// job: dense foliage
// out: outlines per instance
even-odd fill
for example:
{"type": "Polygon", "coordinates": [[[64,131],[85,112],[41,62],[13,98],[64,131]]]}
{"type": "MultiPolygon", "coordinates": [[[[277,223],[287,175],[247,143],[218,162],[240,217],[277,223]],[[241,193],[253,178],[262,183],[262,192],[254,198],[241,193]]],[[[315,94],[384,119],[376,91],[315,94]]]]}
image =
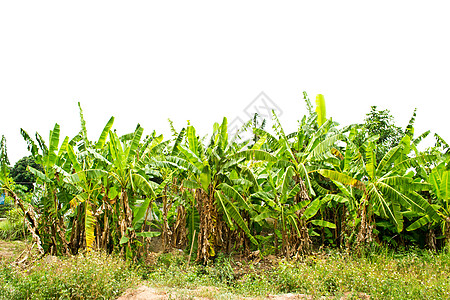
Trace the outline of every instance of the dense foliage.
{"type": "Polygon", "coordinates": [[[2,139],[2,161],[1,185],[24,213],[27,227],[41,252],[55,254],[75,254],[82,250],[102,249],[138,259],[148,250],[149,241],[159,235],[163,249],[178,248],[196,253],[197,261],[205,261],[222,253],[248,253],[259,250],[262,255],[273,254],[290,257],[309,253],[320,245],[359,250],[375,242],[394,246],[411,244],[435,249],[450,240],[450,211],[447,206],[450,194],[448,156],[443,149],[447,143],[437,136],[439,145],[424,152],[418,150],[417,145],[429,132],[414,138],[415,111],[407,128],[401,130],[394,125],[388,111],[371,110],[364,124],[341,127],[330,118],[326,118],[324,96],[318,95],[315,110],[304,94],[309,114],[301,119],[296,132],[286,133],[275,113],[273,131],[264,130],[264,123],[253,118],[241,128],[252,132],[249,140],[228,136],[227,119],[214,124],[211,136],[199,137],[191,123],[179,131],[172,127],[173,138],[165,140],[154,132],[144,137],[144,129],[138,124],[134,132],[119,137],[113,128],[114,116],[108,121],[97,141],[89,141],[85,120],[80,106],[81,131],[75,137],[60,139],[60,127],[57,123],[50,132],[48,143],[37,133],[33,139],[25,130],[21,131],[34,160],[41,168],[27,166],[37,181],[32,198],[26,201],[17,194],[7,166],[6,145],[2,139]]]}
{"type": "Polygon", "coordinates": [[[27,170],[27,167],[30,166],[38,170],[43,171],[42,167],[34,161],[33,156],[26,156],[17,161],[11,169],[9,175],[15,183],[25,186],[27,192],[33,191],[35,180],[35,176],[31,172],[27,170]]]}

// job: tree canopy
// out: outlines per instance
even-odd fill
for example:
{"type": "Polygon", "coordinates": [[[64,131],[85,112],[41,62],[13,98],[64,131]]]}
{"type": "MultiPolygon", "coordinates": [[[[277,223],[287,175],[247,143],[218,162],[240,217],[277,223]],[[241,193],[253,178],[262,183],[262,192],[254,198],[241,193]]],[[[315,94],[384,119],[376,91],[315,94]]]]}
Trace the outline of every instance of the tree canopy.
{"type": "Polygon", "coordinates": [[[35,176],[29,171],[27,169],[28,166],[41,171],[43,170],[41,165],[37,164],[32,156],[25,156],[16,162],[10,171],[10,176],[14,181],[16,183],[25,186],[27,191],[29,192],[33,191],[34,186],[33,185],[36,180],[35,176]]]}

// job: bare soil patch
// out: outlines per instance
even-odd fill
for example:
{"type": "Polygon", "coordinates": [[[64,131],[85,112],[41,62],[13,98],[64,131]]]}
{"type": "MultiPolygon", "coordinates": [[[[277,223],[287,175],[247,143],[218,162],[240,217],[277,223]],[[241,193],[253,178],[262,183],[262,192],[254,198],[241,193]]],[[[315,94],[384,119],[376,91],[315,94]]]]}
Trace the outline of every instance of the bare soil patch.
{"type": "MultiPolygon", "coordinates": [[[[155,300],[178,299],[194,299],[198,300],[217,299],[225,299],[221,297],[221,293],[219,289],[214,287],[198,287],[197,289],[189,290],[184,289],[167,291],[143,285],[136,289],[130,290],[116,300],[155,300]]],[[[310,300],[314,299],[311,295],[287,293],[289,294],[273,295],[268,295],[265,297],[245,297],[237,295],[227,295],[226,299],[242,299],[250,300],[275,299],[273,300],[291,299],[310,300]]],[[[371,299],[370,296],[364,293],[355,293],[349,292],[338,298],[336,297],[319,297],[324,300],[333,299],[345,300],[350,299],[358,299],[367,300],[371,299]]]]}
{"type": "Polygon", "coordinates": [[[27,247],[27,243],[23,241],[6,241],[0,240],[0,260],[4,260],[8,259],[15,258],[21,254],[27,247]]]}

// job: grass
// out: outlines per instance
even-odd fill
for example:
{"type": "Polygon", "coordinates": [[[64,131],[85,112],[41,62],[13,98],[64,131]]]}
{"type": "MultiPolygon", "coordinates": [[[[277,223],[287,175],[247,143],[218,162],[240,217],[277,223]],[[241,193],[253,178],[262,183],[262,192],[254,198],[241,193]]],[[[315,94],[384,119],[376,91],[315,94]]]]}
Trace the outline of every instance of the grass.
{"type": "Polygon", "coordinates": [[[23,239],[26,235],[27,230],[24,227],[23,213],[19,209],[15,208],[5,212],[6,219],[0,221],[0,239],[7,240],[16,240],[23,239]]]}
{"type": "Polygon", "coordinates": [[[24,232],[23,223],[21,224],[16,223],[12,223],[8,220],[3,220],[1,221],[0,222],[0,238],[6,240],[18,240],[23,238],[24,236],[24,232]]]}
{"type": "Polygon", "coordinates": [[[194,296],[212,299],[221,299],[264,298],[268,295],[290,293],[305,294],[313,298],[338,299],[345,295],[346,299],[370,296],[370,299],[450,299],[450,254],[446,251],[438,253],[412,249],[408,251],[394,252],[387,250],[371,252],[361,256],[335,251],[330,251],[296,260],[289,261],[273,257],[255,261],[241,260],[222,255],[208,265],[188,264],[185,255],[180,252],[155,255],[153,261],[137,265],[128,263],[116,256],[93,252],[89,254],[66,258],[45,257],[24,268],[13,265],[4,258],[0,263],[0,299],[115,299],[127,289],[143,284],[166,291],[171,299],[193,299],[194,296]]]}
{"type": "Polygon", "coordinates": [[[159,262],[155,269],[147,274],[150,285],[163,287],[192,289],[201,286],[215,286],[218,290],[215,295],[229,293],[252,297],[264,297],[270,294],[296,293],[309,295],[316,299],[324,296],[331,299],[338,299],[342,296],[350,293],[356,296],[361,294],[370,295],[372,299],[450,299],[450,254],[446,252],[435,254],[429,252],[413,250],[409,252],[399,253],[385,253],[373,254],[362,257],[336,252],[308,257],[301,260],[293,261],[280,260],[269,266],[259,263],[233,261],[231,258],[222,257],[212,266],[194,266],[188,267],[179,263],[179,259],[174,259],[172,264],[163,263],[159,262]]]}
{"type": "Polygon", "coordinates": [[[136,267],[129,264],[118,257],[101,253],[93,252],[88,254],[65,258],[59,258],[48,256],[33,263],[25,269],[4,261],[0,264],[0,299],[114,299],[121,295],[128,288],[133,287],[141,282],[141,277],[136,267]]]}

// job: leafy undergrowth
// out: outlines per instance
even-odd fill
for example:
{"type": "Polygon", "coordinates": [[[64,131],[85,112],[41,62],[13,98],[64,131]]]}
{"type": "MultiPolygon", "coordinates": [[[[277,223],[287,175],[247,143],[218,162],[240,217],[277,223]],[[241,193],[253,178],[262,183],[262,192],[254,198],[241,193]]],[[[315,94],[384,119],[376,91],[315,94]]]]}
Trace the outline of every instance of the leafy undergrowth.
{"type": "Polygon", "coordinates": [[[0,299],[114,299],[121,295],[128,288],[134,287],[141,282],[141,277],[136,267],[115,256],[107,255],[103,253],[92,252],[88,254],[74,257],[59,258],[51,256],[44,257],[26,266],[15,264],[3,259],[0,263],[0,299]]]}
{"type": "Polygon", "coordinates": [[[5,240],[19,240],[24,238],[27,234],[26,229],[24,226],[23,217],[23,213],[19,209],[15,208],[10,210],[5,213],[6,219],[0,221],[0,239],[5,240]]]}
{"type": "Polygon", "coordinates": [[[252,260],[222,255],[207,265],[188,264],[186,257],[182,252],[177,252],[162,254],[151,254],[146,261],[137,265],[125,262],[117,256],[94,252],[74,257],[59,258],[48,256],[35,261],[31,261],[26,265],[14,263],[14,259],[3,257],[0,262],[0,299],[116,299],[128,289],[143,285],[150,286],[161,292],[161,299],[264,299],[270,295],[289,294],[304,295],[304,299],[450,299],[450,256],[448,252],[435,253],[419,250],[412,250],[407,252],[395,253],[387,251],[358,256],[340,252],[332,251],[289,261],[271,256],[264,258],[254,255],[252,260]]]}
{"type": "Polygon", "coordinates": [[[264,259],[257,262],[247,261],[241,261],[224,256],[217,258],[214,264],[209,266],[187,266],[181,257],[168,254],[159,257],[158,262],[146,275],[150,286],[186,289],[194,289],[204,286],[212,286],[216,288],[208,291],[209,295],[198,295],[209,298],[217,298],[221,295],[227,295],[237,294],[247,297],[266,297],[270,295],[291,293],[307,295],[313,299],[324,297],[326,299],[347,299],[353,297],[357,299],[363,298],[378,299],[450,299],[450,254],[446,253],[435,254],[423,251],[411,251],[403,253],[370,254],[362,257],[336,252],[312,256],[294,261],[287,261],[283,259],[264,259]]]}

